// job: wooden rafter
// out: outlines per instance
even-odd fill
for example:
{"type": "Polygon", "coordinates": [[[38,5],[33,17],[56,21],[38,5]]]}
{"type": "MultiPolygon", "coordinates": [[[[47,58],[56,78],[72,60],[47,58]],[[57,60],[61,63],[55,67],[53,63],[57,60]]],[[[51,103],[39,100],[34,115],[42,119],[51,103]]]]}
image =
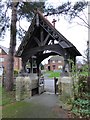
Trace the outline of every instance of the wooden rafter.
{"type": "Polygon", "coordinates": [[[35,41],[38,45],[39,46],[41,46],[41,43],[37,37],[33,37],[35,41]]]}
{"type": "Polygon", "coordinates": [[[44,41],[44,46],[46,44],[50,36],[50,34],[47,34],[47,35],[44,41]]]}

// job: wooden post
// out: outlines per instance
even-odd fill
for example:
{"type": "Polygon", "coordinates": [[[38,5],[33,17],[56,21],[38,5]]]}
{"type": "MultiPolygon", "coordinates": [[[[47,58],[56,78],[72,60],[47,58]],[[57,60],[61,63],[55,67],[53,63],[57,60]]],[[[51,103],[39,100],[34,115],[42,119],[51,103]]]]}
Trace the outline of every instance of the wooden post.
{"type": "Polygon", "coordinates": [[[61,76],[69,76],[69,64],[68,59],[69,55],[68,57],[66,52],[64,56],[64,61],[63,72],[61,76]]]}
{"type": "Polygon", "coordinates": [[[31,56],[31,73],[33,73],[33,58],[31,56]]]}
{"type": "Polygon", "coordinates": [[[41,42],[41,46],[45,45],[44,44],[44,32],[42,28],[41,29],[40,38],[41,42]]]}
{"type": "Polygon", "coordinates": [[[26,71],[26,62],[24,58],[22,58],[22,72],[25,73],[26,71]]]}
{"type": "Polygon", "coordinates": [[[38,82],[38,95],[39,93],[39,78],[40,80],[39,75],[39,64],[37,62],[37,70],[38,82]]]}
{"type": "Polygon", "coordinates": [[[57,93],[57,85],[56,84],[58,80],[55,76],[54,78],[54,82],[55,94],[57,93]]]}
{"type": "Polygon", "coordinates": [[[39,64],[37,64],[37,75],[39,78],[39,64]]]}
{"type": "Polygon", "coordinates": [[[40,15],[36,14],[36,26],[39,27],[39,16],[40,15]]]}

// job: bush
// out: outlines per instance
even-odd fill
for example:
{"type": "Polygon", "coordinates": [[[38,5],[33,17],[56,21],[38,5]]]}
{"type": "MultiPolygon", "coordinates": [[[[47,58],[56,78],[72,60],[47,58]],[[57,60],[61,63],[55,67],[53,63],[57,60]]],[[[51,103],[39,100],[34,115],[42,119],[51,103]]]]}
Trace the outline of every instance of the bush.
{"type": "Polygon", "coordinates": [[[79,91],[81,95],[82,92],[85,92],[86,93],[88,89],[87,82],[87,76],[85,75],[80,75],[79,78],[79,82],[78,85],[79,83],[78,93],[79,91]]]}
{"type": "Polygon", "coordinates": [[[18,75],[18,70],[14,70],[14,77],[17,77],[18,75]]]}
{"type": "Polygon", "coordinates": [[[75,115],[81,117],[79,116],[87,118],[90,117],[90,108],[89,110],[90,105],[90,101],[88,95],[88,93],[87,89],[88,91],[87,82],[87,76],[85,75],[81,75],[83,74],[79,75],[78,80],[78,98],[77,99],[73,101],[73,107],[72,111],[75,115]]]}

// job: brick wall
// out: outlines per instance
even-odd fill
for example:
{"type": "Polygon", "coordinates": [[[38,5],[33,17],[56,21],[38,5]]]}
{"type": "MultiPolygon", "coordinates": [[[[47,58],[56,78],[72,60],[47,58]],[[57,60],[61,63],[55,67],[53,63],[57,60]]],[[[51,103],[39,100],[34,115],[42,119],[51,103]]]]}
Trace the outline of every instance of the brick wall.
{"type": "MultiPolygon", "coordinates": [[[[0,53],[0,66],[2,66],[3,65],[6,71],[7,64],[7,60],[8,56],[7,54],[5,55],[1,55],[0,53]]],[[[16,70],[20,70],[21,68],[21,59],[19,58],[14,57],[14,69],[16,70]]]]}
{"type": "Polygon", "coordinates": [[[48,64],[45,64],[44,69],[47,70],[53,70],[51,71],[55,70],[59,70],[62,69],[62,68],[64,64],[64,60],[61,59],[61,60],[57,58],[56,60],[50,59],[48,60],[48,64]]]}

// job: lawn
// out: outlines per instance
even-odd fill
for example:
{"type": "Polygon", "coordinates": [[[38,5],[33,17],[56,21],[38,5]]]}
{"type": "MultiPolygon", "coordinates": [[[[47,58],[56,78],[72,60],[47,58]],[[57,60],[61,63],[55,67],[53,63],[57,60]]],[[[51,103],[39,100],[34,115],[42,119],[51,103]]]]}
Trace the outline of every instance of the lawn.
{"type": "Polygon", "coordinates": [[[60,76],[60,72],[58,71],[53,72],[55,71],[46,71],[45,75],[46,74],[48,74],[48,77],[51,78],[57,77],[58,79],[60,76]]]}
{"type": "Polygon", "coordinates": [[[7,92],[3,87],[2,90],[2,106],[4,106],[8,104],[14,103],[15,101],[15,91],[7,92]]]}
{"type": "Polygon", "coordinates": [[[2,111],[3,115],[3,118],[14,118],[27,117],[28,113],[29,111],[30,113],[30,109],[32,105],[33,104],[23,102],[17,102],[9,104],[8,103],[5,107],[4,106],[2,111]],[[27,108],[28,108],[28,109],[27,110],[27,108]]]}

